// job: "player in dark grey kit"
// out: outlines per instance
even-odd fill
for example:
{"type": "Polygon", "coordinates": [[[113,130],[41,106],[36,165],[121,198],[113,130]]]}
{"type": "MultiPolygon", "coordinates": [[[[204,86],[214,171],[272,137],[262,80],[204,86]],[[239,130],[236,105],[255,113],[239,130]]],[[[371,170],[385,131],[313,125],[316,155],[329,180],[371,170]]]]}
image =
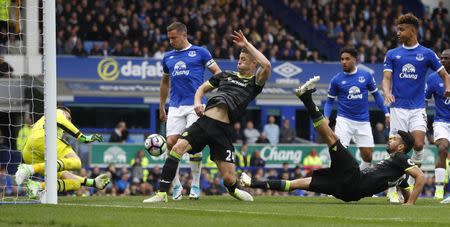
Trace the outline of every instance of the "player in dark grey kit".
{"type": "Polygon", "coordinates": [[[239,185],[235,174],[234,153],[234,147],[231,139],[232,137],[233,123],[243,116],[248,105],[262,90],[265,83],[270,75],[271,69],[271,65],[268,59],[251,44],[247,40],[241,31],[236,32],[232,35],[233,41],[237,47],[242,48],[239,58],[238,65],[238,72],[234,72],[228,71],[217,74],[198,88],[195,97],[194,109],[200,118],[182,133],[181,137],[171,150],[163,168],[160,183],[160,191],[151,198],[144,200],[145,203],[167,202],[167,192],[174,177],[180,159],[186,152],[202,150],[208,144],[210,148],[210,157],[217,165],[229,194],[237,199],[245,201],[253,201],[253,197],[248,193],[242,190],[235,188],[239,185]],[[217,92],[212,94],[212,97],[208,101],[205,110],[201,100],[205,93],[214,89],[218,88],[217,92]],[[260,67],[256,70],[258,64],[260,67]]]}
{"type": "Polygon", "coordinates": [[[312,94],[315,90],[315,84],[319,81],[320,77],[316,76],[308,81],[296,91],[296,95],[301,99],[307,109],[317,131],[325,140],[329,148],[331,160],[331,167],[314,171],[311,177],[298,179],[291,181],[282,180],[254,181],[247,175],[243,173],[240,178],[241,185],[248,187],[285,191],[300,189],[332,195],[344,201],[357,201],[364,197],[368,197],[380,192],[392,186],[400,186],[404,195],[406,204],[410,205],[414,204],[423,188],[425,182],[425,178],[422,172],[409,158],[406,154],[411,150],[414,144],[414,139],[411,134],[400,130],[397,135],[391,137],[387,145],[387,150],[389,157],[372,167],[360,171],[359,167],[355,159],[346,148],[342,145],[337,137],[328,125],[327,121],[312,100],[312,94]],[[404,178],[405,172],[416,179],[412,193],[405,189],[409,186],[404,178]]]}

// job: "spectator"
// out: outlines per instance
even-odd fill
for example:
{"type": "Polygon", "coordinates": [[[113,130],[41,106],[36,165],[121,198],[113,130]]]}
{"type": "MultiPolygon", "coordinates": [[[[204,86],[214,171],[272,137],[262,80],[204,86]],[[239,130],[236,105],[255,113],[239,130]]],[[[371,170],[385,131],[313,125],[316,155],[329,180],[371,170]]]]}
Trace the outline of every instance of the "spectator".
{"type": "Polygon", "coordinates": [[[265,165],[265,160],[261,158],[261,154],[260,151],[255,151],[252,156],[250,160],[250,166],[255,167],[262,167],[262,169],[265,165]]]}
{"type": "Polygon", "coordinates": [[[78,40],[75,47],[73,49],[71,53],[71,54],[76,56],[79,57],[86,57],[88,54],[84,48],[84,47],[83,43],[79,40],[78,40]]]}
{"type": "Polygon", "coordinates": [[[254,128],[254,125],[252,121],[248,121],[245,130],[244,128],[244,133],[245,139],[247,144],[254,144],[257,140],[260,135],[260,134],[258,130],[254,128]]]}
{"type": "Polygon", "coordinates": [[[280,130],[280,143],[294,143],[296,138],[296,133],[294,129],[290,127],[290,122],[288,119],[284,119],[283,122],[282,126],[280,130]]]}
{"type": "Polygon", "coordinates": [[[149,164],[149,160],[145,155],[145,151],[143,150],[139,150],[136,154],[135,158],[132,159],[130,163],[131,166],[134,166],[137,159],[141,160],[140,161],[140,165],[142,168],[142,175],[143,173],[142,180],[147,179],[149,172],[147,168],[148,168],[149,164]]]}
{"type": "Polygon", "coordinates": [[[248,145],[244,143],[241,148],[240,151],[235,152],[235,163],[237,168],[242,170],[247,168],[250,167],[251,160],[251,156],[248,151],[248,145]]]}
{"type": "Polygon", "coordinates": [[[384,125],[380,122],[377,122],[373,131],[374,143],[377,144],[385,144],[387,140],[387,138],[384,125]]]}
{"type": "Polygon", "coordinates": [[[279,143],[280,131],[279,127],[276,123],[276,120],[274,116],[269,116],[268,121],[268,123],[264,126],[264,130],[262,130],[266,133],[268,140],[269,140],[271,145],[275,145],[279,143]]]}
{"type": "Polygon", "coordinates": [[[94,56],[101,56],[103,55],[103,51],[101,50],[99,45],[95,43],[94,42],[92,49],[90,51],[89,55],[94,56]]]}
{"type": "Polygon", "coordinates": [[[0,56],[0,78],[7,78],[11,77],[12,73],[15,70],[5,61],[3,56],[0,56]]]}
{"type": "Polygon", "coordinates": [[[31,128],[32,122],[30,117],[29,116],[25,116],[27,117],[24,117],[24,121],[23,125],[19,131],[18,134],[16,142],[16,150],[21,151],[22,151],[28,138],[31,133],[31,128]]]}
{"type": "Polygon", "coordinates": [[[431,19],[435,19],[438,15],[448,15],[448,10],[449,9],[445,8],[443,1],[439,1],[438,6],[438,7],[433,10],[431,19]]]}
{"type": "Polygon", "coordinates": [[[282,168],[279,174],[279,179],[281,179],[286,178],[287,180],[291,179],[291,171],[289,167],[289,163],[285,162],[282,164],[282,168]]]}
{"type": "Polygon", "coordinates": [[[426,182],[423,188],[422,195],[422,196],[429,197],[433,197],[435,193],[435,186],[434,177],[429,177],[431,176],[427,177],[426,182]]]}
{"type": "Polygon", "coordinates": [[[257,143],[270,143],[270,141],[269,141],[265,132],[262,132],[258,138],[256,142],[257,143]]]}
{"type": "Polygon", "coordinates": [[[245,136],[244,136],[242,131],[240,122],[235,122],[233,126],[232,139],[233,143],[244,143],[245,141],[245,136]]]}
{"type": "Polygon", "coordinates": [[[137,157],[132,160],[134,160],[134,164],[131,167],[131,175],[132,183],[136,183],[138,184],[143,182],[144,176],[144,169],[142,166],[141,162],[141,158],[139,157],[137,157]]]}
{"type": "Polygon", "coordinates": [[[109,164],[106,170],[109,174],[110,176],[111,182],[115,183],[116,182],[120,179],[120,174],[117,170],[114,164],[110,164],[110,166],[109,164]]]}
{"type": "Polygon", "coordinates": [[[100,168],[97,166],[93,166],[90,175],[91,180],[92,179],[94,179],[101,174],[100,172],[100,168]]]}
{"type": "Polygon", "coordinates": [[[117,186],[118,192],[125,195],[130,193],[130,183],[129,181],[130,175],[127,170],[126,172],[121,172],[121,176],[120,180],[118,180],[116,184],[117,186]]]}
{"type": "Polygon", "coordinates": [[[312,148],[309,155],[305,157],[303,161],[303,165],[306,171],[306,175],[309,176],[311,175],[312,171],[318,169],[322,168],[322,161],[318,155],[316,149],[314,148],[312,148]]]}
{"type": "Polygon", "coordinates": [[[126,142],[128,136],[128,132],[126,124],[124,121],[119,121],[116,125],[115,130],[111,133],[110,137],[109,142],[124,143],[126,142]]]}
{"type": "Polygon", "coordinates": [[[162,46],[159,46],[158,52],[157,50],[153,56],[154,59],[157,60],[162,60],[164,56],[165,50],[165,46],[161,45],[162,46]]]}
{"type": "Polygon", "coordinates": [[[293,173],[293,179],[298,179],[303,178],[303,174],[302,169],[299,165],[297,165],[294,170],[293,173]]]}

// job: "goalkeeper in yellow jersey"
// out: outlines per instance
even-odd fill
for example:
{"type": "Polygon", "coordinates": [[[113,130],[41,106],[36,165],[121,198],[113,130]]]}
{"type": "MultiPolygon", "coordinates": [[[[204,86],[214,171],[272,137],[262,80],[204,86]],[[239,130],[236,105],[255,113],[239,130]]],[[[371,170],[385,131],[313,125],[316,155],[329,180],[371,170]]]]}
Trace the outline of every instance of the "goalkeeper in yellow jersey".
{"type": "MultiPolygon", "coordinates": [[[[105,188],[110,181],[109,177],[105,174],[100,175],[94,179],[90,179],[78,176],[68,171],[75,171],[81,169],[81,160],[68,143],[62,139],[63,134],[67,133],[76,138],[81,142],[86,143],[90,143],[96,141],[103,141],[102,135],[96,134],[88,136],[81,133],[71,122],[71,111],[66,107],[57,107],[57,165],[58,171],[58,192],[63,192],[77,190],[84,186],[94,187],[101,190],[105,188]]],[[[32,197],[36,197],[38,193],[45,188],[45,182],[39,182],[28,179],[34,174],[44,174],[45,168],[45,132],[44,127],[45,121],[45,117],[41,117],[33,126],[29,137],[22,152],[24,164],[20,164],[15,175],[16,183],[20,185],[25,182],[28,194],[32,197]]]]}

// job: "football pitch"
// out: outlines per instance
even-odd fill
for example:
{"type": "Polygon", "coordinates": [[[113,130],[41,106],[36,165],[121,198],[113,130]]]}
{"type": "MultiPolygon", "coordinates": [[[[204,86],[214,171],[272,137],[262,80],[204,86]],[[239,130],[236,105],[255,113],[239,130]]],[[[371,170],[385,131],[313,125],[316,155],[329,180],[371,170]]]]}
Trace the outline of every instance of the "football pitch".
{"type": "Polygon", "coordinates": [[[165,226],[314,226],[322,226],[326,225],[339,226],[361,225],[382,226],[448,226],[450,222],[450,204],[439,204],[437,200],[427,199],[420,199],[415,206],[390,205],[385,198],[368,198],[354,203],[345,203],[333,198],[325,197],[275,197],[265,196],[255,197],[255,201],[251,203],[238,201],[228,196],[203,196],[200,200],[194,201],[186,199],[177,202],[169,200],[169,203],[161,204],[142,204],[144,197],[132,196],[128,197],[60,197],[58,205],[29,204],[11,205],[0,205],[0,226],[10,226],[14,225],[27,226],[165,226]]]}

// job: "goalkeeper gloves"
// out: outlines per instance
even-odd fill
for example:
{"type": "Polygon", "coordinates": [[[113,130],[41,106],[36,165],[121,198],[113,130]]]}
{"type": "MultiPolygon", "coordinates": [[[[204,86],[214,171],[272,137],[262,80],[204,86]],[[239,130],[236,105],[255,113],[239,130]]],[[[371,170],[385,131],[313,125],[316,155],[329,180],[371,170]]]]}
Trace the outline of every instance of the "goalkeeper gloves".
{"type": "Polygon", "coordinates": [[[79,138],[79,140],[80,142],[85,143],[91,143],[95,141],[102,142],[103,140],[103,139],[102,135],[98,134],[94,134],[92,135],[87,135],[89,136],[83,135],[79,138]]]}

